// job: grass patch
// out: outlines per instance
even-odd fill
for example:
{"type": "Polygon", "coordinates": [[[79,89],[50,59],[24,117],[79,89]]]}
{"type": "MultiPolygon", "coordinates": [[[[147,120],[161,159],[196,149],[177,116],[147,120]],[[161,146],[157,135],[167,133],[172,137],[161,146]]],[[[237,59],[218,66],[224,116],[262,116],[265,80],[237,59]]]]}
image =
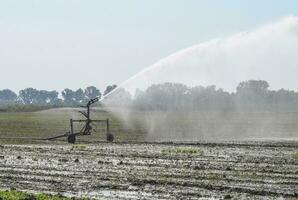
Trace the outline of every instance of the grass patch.
{"type": "Polygon", "coordinates": [[[212,181],[214,181],[220,179],[220,176],[217,174],[211,173],[207,175],[207,178],[212,181]]]}
{"type": "Polygon", "coordinates": [[[60,105],[32,105],[14,104],[9,104],[7,105],[0,105],[0,112],[32,112],[44,110],[54,108],[59,108],[64,106],[60,105]]]}
{"type": "Polygon", "coordinates": [[[72,146],[72,150],[77,150],[75,149],[80,150],[86,150],[87,146],[84,144],[76,144],[72,146]]]}
{"type": "MultiPolygon", "coordinates": [[[[251,131],[250,137],[259,137],[258,132],[259,119],[265,119],[269,121],[274,121],[278,120],[283,122],[290,121],[293,123],[284,125],[280,131],[284,133],[284,137],[289,136],[293,137],[293,132],[298,129],[298,123],[294,123],[298,118],[298,112],[294,113],[280,113],[248,112],[227,112],[223,114],[222,112],[206,112],[202,111],[194,112],[161,112],[157,111],[149,114],[145,112],[133,112],[129,120],[129,126],[127,126],[120,120],[112,114],[101,110],[94,109],[91,114],[93,119],[110,119],[110,131],[115,137],[115,141],[136,141],[153,140],[160,133],[178,125],[186,133],[191,133],[195,130],[191,127],[197,127],[199,122],[202,130],[208,130],[205,134],[213,134],[221,127],[232,127],[227,129],[229,133],[225,136],[231,138],[239,132],[239,128],[244,129],[254,127],[251,131]],[[156,124],[155,128],[147,135],[146,123],[153,119],[156,124]],[[164,123],[165,115],[168,119],[169,123],[164,123]],[[246,121],[251,121],[248,127],[246,121]],[[214,122],[219,125],[214,127],[214,122]]],[[[63,109],[54,109],[36,112],[0,112],[0,143],[20,144],[29,143],[52,143],[47,141],[24,139],[13,139],[16,138],[48,138],[64,134],[70,130],[69,119],[82,119],[82,115],[77,112],[81,109],[61,108],[63,109]]],[[[91,135],[77,138],[77,143],[84,143],[87,141],[106,141],[106,126],[103,122],[95,126],[96,131],[91,135]]],[[[76,123],[74,127],[75,132],[81,130],[83,123],[76,123]]],[[[161,134],[161,139],[171,141],[172,138],[161,134]]],[[[192,139],[192,136],[186,134],[184,140],[192,139]]],[[[267,126],[275,129],[276,124],[272,123],[267,126]]],[[[61,138],[60,141],[66,142],[66,138],[61,138]]]]}
{"type": "Polygon", "coordinates": [[[78,198],[74,197],[70,198],[60,195],[54,195],[41,193],[37,194],[30,194],[30,193],[13,190],[7,190],[5,191],[0,191],[0,200],[90,200],[87,198],[78,198]]]}
{"type": "MultiPolygon", "coordinates": [[[[48,138],[64,134],[70,130],[69,120],[70,118],[77,119],[83,119],[76,109],[68,109],[63,109],[51,110],[36,112],[0,112],[0,143],[9,144],[48,143],[48,141],[33,140],[27,139],[13,139],[16,138],[48,138]]],[[[94,110],[96,111],[92,111],[92,119],[110,119],[110,130],[118,141],[135,140],[143,140],[145,137],[145,132],[124,127],[115,117],[108,113],[94,110]]],[[[77,137],[77,143],[84,143],[87,141],[106,141],[106,123],[100,123],[95,126],[96,132],[94,132],[90,135],[81,137],[77,137]]],[[[74,128],[75,132],[81,130],[83,123],[75,123],[74,128]]],[[[59,141],[67,142],[67,137],[58,139],[59,141]]]]}
{"type": "Polygon", "coordinates": [[[298,159],[298,152],[294,152],[292,155],[293,160],[294,159],[298,159]]]}
{"type": "Polygon", "coordinates": [[[203,155],[203,151],[199,149],[191,147],[176,147],[174,148],[162,149],[162,154],[190,154],[203,155]]]}

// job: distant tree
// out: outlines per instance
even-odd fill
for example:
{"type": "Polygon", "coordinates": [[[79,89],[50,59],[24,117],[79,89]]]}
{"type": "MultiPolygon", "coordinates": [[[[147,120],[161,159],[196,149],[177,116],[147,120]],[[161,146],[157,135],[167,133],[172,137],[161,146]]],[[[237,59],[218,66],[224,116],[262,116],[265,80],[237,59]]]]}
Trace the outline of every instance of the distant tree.
{"type": "Polygon", "coordinates": [[[214,105],[212,104],[217,101],[214,99],[216,96],[216,87],[214,86],[209,86],[205,87],[201,86],[196,86],[190,89],[190,91],[191,107],[195,108],[196,110],[200,110],[211,109],[209,108],[214,105]]]}
{"type": "Polygon", "coordinates": [[[186,97],[188,92],[188,88],[184,85],[179,83],[165,83],[161,84],[155,84],[146,89],[145,92],[140,92],[139,90],[135,100],[135,105],[139,108],[144,109],[148,109],[148,108],[152,109],[161,110],[174,110],[181,109],[185,108],[186,97]]]}
{"type": "Polygon", "coordinates": [[[113,106],[129,106],[132,102],[131,94],[123,88],[118,88],[117,91],[116,91],[110,95],[106,97],[105,102],[106,105],[113,106]]]}
{"type": "Polygon", "coordinates": [[[256,93],[260,92],[264,92],[268,90],[269,86],[268,82],[263,80],[250,80],[248,81],[240,82],[238,86],[237,87],[237,93],[245,91],[252,91],[256,93]]]}
{"type": "Polygon", "coordinates": [[[25,89],[20,91],[19,94],[19,101],[24,104],[46,105],[49,104],[54,105],[60,102],[59,98],[58,97],[58,93],[57,91],[53,91],[39,90],[32,88],[27,88],[25,89]]]}
{"type": "Polygon", "coordinates": [[[74,99],[76,103],[82,103],[85,99],[85,97],[84,90],[80,88],[76,90],[74,94],[75,94],[74,99]]]}
{"type": "Polygon", "coordinates": [[[287,108],[291,110],[298,107],[298,94],[297,92],[283,89],[281,89],[277,91],[270,91],[269,93],[269,97],[267,103],[273,105],[274,107],[278,109],[283,108],[287,108]]]}
{"type": "Polygon", "coordinates": [[[243,82],[242,82],[238,85],[236,95],[236,99],[237,103],[243,104],[258,105],[266,103],[267,100],[268,102],[268,97],[269,89],[268,91],[269,86],[268,82],[267,82],[263,80],[251,80],[243,82]]]}
{"type": "MultiPolygon", "coordinates": [[[[189,87],[180,83],[165,83],[152,85],[143,91],[137,89],[133,96],[124,88],[117,88],[117,85],[111,85],[107,86],[104,95],[111,94],[106,96],[105,103],[109,103],[113,106],[127,106],[143,110],[157,110],[174,111],[181,110],[185,111],[200,110],[212,110],[245,109],[270,110],[286,111],[298,109],[298,92],[283,89],[277,90],[269,90],[269,83],[263,80],[250,80],[239,83],[234,94],[227,92],[222,89],[218,89],[213,85],[205,87],[201,86],[189,87]],[[114,89],[115,91],[111,93],[114,89]]],[[[24,107],[31,105],[39,107],[48,107],[65,105],[72,106],[77,106],[83,103],[90,99],[97,97],[101,97],[101,92],[95,86],[89,86],[84,90],[80,88],[76,90],[72,90],[67,88],[61,92],[63,99],[59,99],[57,91],[38,90],[33,88],[26,88],[20,91],[18,96],[12,91],[8,89],[0,90],[0,103],[5,105],[14,102],[27,105],[14,105],[24,107]]]]}
{"type": "Polygon", "coordinates": [[[48,92],[48,103],[54,105],[60,105],[62,102],[62,100],[58,97],[59,93],[60,92],[58,92],[54,90],[55,91],[52,91],[48,92]]]}
{"type": "Polygon", "coordinates": [[[39,91],[33,88],[28,88],[21,90],[19,93],[19,101],[24,104],[33,104],[38,92],[39,91]]]}
{"type": "Polygon", "coordinates": [[[86,88],[84,92],[85,98],[87,98],[87,100],[92,99],[96,97],[100,97],[99,98],[101,97],[101,93],[100,90],[93,86],[90,86],[86,88]]]}
{"type": "Polygon", "coordinates": [[[75,104],[75,100],[74,95],[75,97],[75,91],[74,91],[70,89],[67,88],[65,89],[61,92],[64,102],[64,104],[68,105],[72,105],[75,104]]]}
{"type": "Polygon", "coordinates": [[[57,104],[61,103],[61,99],[58,98],[58,94],[60,94],[56,91],[55,90],[53,91],[40,90],[38,93],[38,97],[37,102],[40,104],[44,104],[59,105],[57,104]]]}
{"type": "Polygon", "coordinates": [[[5,90],[0,90],[0,103],[6,103],[4,104],[11,103],[15,102],[17,98],[17,94],[12,91],[8,89],[3,89],[5,90]]]}
{"type": "Polygon", "coordinates": [[[190,89],[189,97],[191,100],[189,103],[191,109],[200,110],[221,109],[227,109],[231,107],[233,102],[231,96],[228,92],[226,92],[221,89],[216,89],[216,86],[212,85],[210,86],[204,87],[200,86],[196,86],[190,89]]]}
{"type": "Polygon", "coordinates": [[[104,92],[104,96],[111,92],[113,90],[118,86],[114,84],[115,85],[111,85],[107,86],[105,91],[104,92]]]}
{"type": "Polygon", "coordinates": [[[33,104],[39,105],[43,105],[50,104],[54,102],[55,102],[58,97],[58,92],[54,91],[38,90],[37,89],[35,97],[34,95],[33,98],[33,104]]]}
{"type": "Polygon", "coordinates": [[[77,105],[83,102],[85,98],[84,92],[80,87],[78,90],[74,91],[70,89],[67,88],[62,91],[62,96],[64,100],[64,104],[69,105],[77,105]]]}

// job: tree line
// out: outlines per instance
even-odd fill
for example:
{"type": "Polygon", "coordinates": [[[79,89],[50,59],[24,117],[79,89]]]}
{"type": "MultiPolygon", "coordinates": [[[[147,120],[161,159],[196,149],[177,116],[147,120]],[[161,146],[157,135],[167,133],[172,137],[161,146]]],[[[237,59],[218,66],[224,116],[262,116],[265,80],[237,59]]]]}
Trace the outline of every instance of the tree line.
{"type": "MultiPolygon", "coordinates": [[[[276,90],[269,90],[269,82],[262,80],[250,80],[239,83],[235,92],[228,92],[213,85],[204,87],[202,86],[189,87],[180,83],[165,83],[152,85],[145,90],[141,90],[137,89],[133,95],[123,88],[118,88],[117,92],[108,97],[107,101],[110,101],[110,105],[115,106],[129,106],[134,109],[141,110],[187,111],[200,110],[255,110],[278,111],[298,111],[298,92],[291,90],[282,89],[276,90]]],[[[64,89],[60,94],[56,91],[38,90],[30,87],[20,91],[18,95],[9,89],[0,90],[0,105],[12,105],[14,108],[21,105],[30,105],[41,106],[41,108],[37,107],[38,110],[47,107],[78,106],[84,104],[90,99],[105,95],[117,87],[116,85],[108,85],[102,95],[98,88],[91,86],[84,89],[79,88],[78,90],[64,89]]]]}
{"type": "Polygon", "coordinates": [[[298,111],[298,92],[291,90],[282,89],[276,90],[269,90],[269,82],[262,80],[250,80],[239,83],[235,92],[228,92],[213,85],[204,87],[202,86],[189,87],[180,83],[171,83],[155,84],[143,91],[139,90],[136,91],[133,98],[126,90],[120,88],[115,95],[116,98],[111,97],[111,102],[114,101],[115,105],[124,104],[128,105],[138,110],[156,110],[175,111],[180,110],[184,111],[203,110],[244,110],[251,111],[249,110],[280,111],[298,111]]]}
{"type": "Polygon", "coordinates": [[[72,90],[67,88],[63,90],[60,94],[56,90],[50,91],[44,90],[40,90],[33,88],[26,88],[22,90],[17,94],[13,91],[9,89],[0,90],[0,105],[26,105],[49,106],[77,106],[87,102],[88,100],[96,97],[100,97],[103,95],[105,95],[118,86],[114,85],[108,85],[102,95],[100,90],[94,86],[89,86],[84,89],[80,88],[76,90],[72,90]]]}

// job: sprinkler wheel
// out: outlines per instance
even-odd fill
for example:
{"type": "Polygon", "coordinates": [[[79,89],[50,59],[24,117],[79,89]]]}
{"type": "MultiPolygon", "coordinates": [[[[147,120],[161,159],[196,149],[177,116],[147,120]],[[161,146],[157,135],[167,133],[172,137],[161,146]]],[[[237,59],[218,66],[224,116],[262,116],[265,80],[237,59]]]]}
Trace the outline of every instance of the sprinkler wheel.
{"type": "Polygon", "coordinates": [[[76,135],[74,134],[70,134],[67,139],[68,141],[68,143],[70,143],[74,144],[76,141],[76,135]]]}
{"type": "Polygon", "coordinates": [[[112,135],[109,131],[107,134],[107,141],[109,142],[113,142],[114,138],[113,133],[112,135]]]}

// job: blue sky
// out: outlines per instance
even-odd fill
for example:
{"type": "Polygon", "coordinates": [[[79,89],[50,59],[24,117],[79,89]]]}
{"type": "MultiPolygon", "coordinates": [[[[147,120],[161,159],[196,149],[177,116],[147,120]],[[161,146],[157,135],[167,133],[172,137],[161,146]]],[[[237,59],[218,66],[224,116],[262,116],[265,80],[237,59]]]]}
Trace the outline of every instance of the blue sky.
{"type": "Polygon", "coordinates": [[[119,84],[128,78],[149,65],[170,54],[197,43],[219,37],[224,37],[242,31],[250,30],[288,15],[298,15],[298,2],[294,0],[210,0],[206,1],[194,0],[111,0],[87,0],[83,1],[75,0],[5,0],[0,0],[0,67],[2,75],[0,82],[0,89],[9,88],[17,91],[26,87],[61,90],[66,87],[74,89],[91,85],[103,88],[108,84],[114,83],[119,84]]]}

